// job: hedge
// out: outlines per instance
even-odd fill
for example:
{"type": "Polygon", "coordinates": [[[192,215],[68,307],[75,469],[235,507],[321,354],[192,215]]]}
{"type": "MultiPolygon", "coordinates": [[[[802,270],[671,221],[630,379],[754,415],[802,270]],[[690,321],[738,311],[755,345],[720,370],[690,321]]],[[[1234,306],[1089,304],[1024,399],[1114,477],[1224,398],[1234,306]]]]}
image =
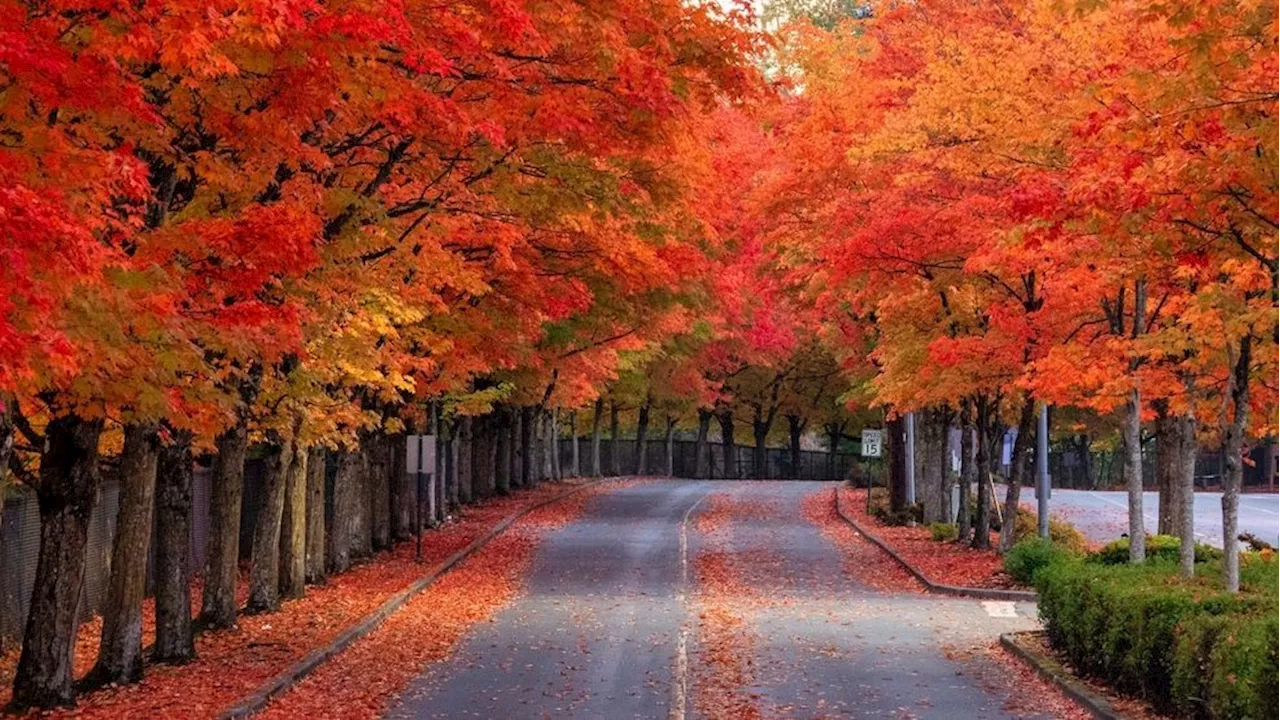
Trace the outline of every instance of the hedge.
{"type": "MultiPolygon", "coordinates": [[[[1178,537],[1166,535],[1152,535],[1146,537],[1146,557],[1155,560],[1171,560],[1176,562],[1180,555],[1181,541],[1178,537]]],[[[1105,546],[1094,555],[1095,560],[1108,564],[1121,564],[1129,562],[1129,539],[1125,537],[1114,541],[1105,546]]],[[[1195,543],[1195,562],[1204,562],[1221,559],[1222,551],[1214,547],[1200,543],[1195,543]]]]}
{"type": "Polygon", "coordinates": [[[1192,718],[1268,720],[1277,717],[1277,615],[1279,611],[1276,560],[1247,554],[1241,568],[1244,592],[1230,596],[1219,588],[1220,562],[1199,563],[1195,580],[1179,581],[1175,563],[1157,558],[1139,566],[1106,563],[1058,552],[1033,575],[1039,595],[1039,609],[1050,643],[1083,675],[1101,678],[1119,692],[1143,698],[1161,712],[1192,718]]]}

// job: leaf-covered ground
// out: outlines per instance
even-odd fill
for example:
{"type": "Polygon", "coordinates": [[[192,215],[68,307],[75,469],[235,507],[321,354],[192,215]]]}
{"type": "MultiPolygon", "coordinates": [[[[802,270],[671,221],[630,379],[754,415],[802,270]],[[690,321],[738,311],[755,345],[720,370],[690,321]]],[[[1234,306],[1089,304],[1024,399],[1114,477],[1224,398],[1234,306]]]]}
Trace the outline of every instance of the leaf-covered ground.
{"type": "MultiPolygon", "coordinates": [[[[1001,556],[993,550],[979,550],[957,542],[941,542],[933,540],[928,526],[889,526],[866,512],[866,490],[841,487],[841,508],[860,524],[890,546],[934,583],[981,588],[1025,589],[1005,573],[1001,556]]],[[[993,546],[999,541],[994,533],[992,539],[993,546]]]]}
{"type": "MultiPolygon", "coordinates": [[[[411,540],[379,553],[342,574],[330,577],[323,585],[309,586],[305,598],[285,602],[277,613],[240,617],[238,628],[201,633],[196,639],[197,660],[183,666],[147,665],[141,684],[106,688],[80,696],[78,707],[46,713],[48,717],[114,718],[123,717],[208,718],[231,705],[313,649],[322,646],[441,561],[475,540],[504,518],[538,502],[561,494],[572,486],[567,483],[545,483],[536,488],[486,500],[465,508],[457,520],[424,535],[422,564],[414,561],[414,544],[411,540]]],[[[77,678],[88,672],[96,660],[101,619],[83,624],[77,639],[75,663],[77,678]]],[[[0,659],[0,706],[8,701],[19,652],[15,651],[0,659]]],[[[537,511],[542,518],[571,517],[585,499],[576,496],[537,511]]],[[[145,603],[144,645],[154,638],[153,602],[145,603]]],[[[199,610],[200,588],[197,580],[193,587],[193,611],[199,610]]],[[[519,538],[499,546],[516,555],[519,538]]],[[[239,592],[242,603],[247,592],[243,581],[239,592]]],[[[482,580],[471,576],[453,583],[482,580]]]]}

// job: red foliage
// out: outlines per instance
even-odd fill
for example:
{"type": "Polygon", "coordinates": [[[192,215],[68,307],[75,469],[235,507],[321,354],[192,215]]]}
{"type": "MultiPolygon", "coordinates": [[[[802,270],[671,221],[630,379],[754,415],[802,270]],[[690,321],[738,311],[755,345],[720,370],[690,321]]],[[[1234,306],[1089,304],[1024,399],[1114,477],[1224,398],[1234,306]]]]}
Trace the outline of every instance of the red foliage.
{"type": "MultiPolygon", "coordinates": [[[[889,526],[866,513],[866,491],[841,487],[841,508],[861,525],[870,530],[934,583],[981,588],[1018,588],[1022,587],[1005,573],[1001,556],[993,550],[978,550],[961,543],[933,541],[928,527],[889,526]]],[[[998,542],[993,534],[992,543],[998,542]]]]}

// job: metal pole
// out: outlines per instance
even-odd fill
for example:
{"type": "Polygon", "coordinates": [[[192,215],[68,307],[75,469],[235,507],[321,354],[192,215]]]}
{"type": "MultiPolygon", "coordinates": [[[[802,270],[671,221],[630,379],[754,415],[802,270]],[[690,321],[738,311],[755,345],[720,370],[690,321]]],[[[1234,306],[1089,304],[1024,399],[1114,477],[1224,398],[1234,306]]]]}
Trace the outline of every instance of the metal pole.
{"type": "Polygon", "coordinates": [[[907,457],[906,468],[906,498],[909,505],[915,504],[916,500],[915,475],[915,433],[914,412],[908,412],[905,419],[906,431],[906,453],[907,457]]]}
{"type": "Polygon", "coordinates": [[[1037,429],[1037,493],[1038,535],[1043,538],[1049,538],[1049,502],[1051,492],[1048,469],[1048,427],[1047,404],[1042,404],[1038,418],[1037,429]]]}

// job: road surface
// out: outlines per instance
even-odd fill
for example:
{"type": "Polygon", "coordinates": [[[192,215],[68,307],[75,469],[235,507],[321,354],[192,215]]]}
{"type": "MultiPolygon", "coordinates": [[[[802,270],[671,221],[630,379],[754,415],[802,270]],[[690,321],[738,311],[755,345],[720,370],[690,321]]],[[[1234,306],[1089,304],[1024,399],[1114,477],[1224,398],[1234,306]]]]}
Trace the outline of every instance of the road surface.
{"type": "MultiPolygon", "coordinates": [[[[1102,544],[1118,538],[1128,531],[1127,493],[1123,491],[1094,491],[1054,489],[1051,495],[1050,514],[1061,516],[1076,526],[1092,541],[1102,544]]],[[[1241,494],[1237,522],[1241,532],[1249,532],[1274,546],[1280,546],[1280,494],[1241,494]]],[[[1222,547],[1222,527],[1221,492],[1195,492],[1195,530],[1199,541],[1222,547]]],[[[1157,492],[1145,492],[1143,502],[1147,531],[1156,531],[1159,505],[1157,492]]],[[[1024,489],[1021,495],[1023,506],[1035,511],[1034,490],[1024,489]]]]}
{"type": "Polygon", "coordinates": [[[838,717],[971,718],[1037,717],[1035,712],[1016,712],[1008,669],[986,651],[1001,632],[1034,627],[1034,607],[872,589],[844,571],[848,555],[803,514],[803,500],[817,492],[829,497],[831,484],[783,482],[652,481],[621,487],[592,499],[581,519],[544,535],[526,581],[524,593],[488,623],[473,629],[450,658],[427,668],[401,696],[388,715],[399,718],[722,718],[747,716],[743,703],[758,717],[838,717]],[[713,584],[713,562],[731,565],[738,579],[752,580],[750,592],[738,597],[713,584]],[[733,515],[713,526],[705,515],[727,507],[748,508],[755,516],[733,515]]]}

